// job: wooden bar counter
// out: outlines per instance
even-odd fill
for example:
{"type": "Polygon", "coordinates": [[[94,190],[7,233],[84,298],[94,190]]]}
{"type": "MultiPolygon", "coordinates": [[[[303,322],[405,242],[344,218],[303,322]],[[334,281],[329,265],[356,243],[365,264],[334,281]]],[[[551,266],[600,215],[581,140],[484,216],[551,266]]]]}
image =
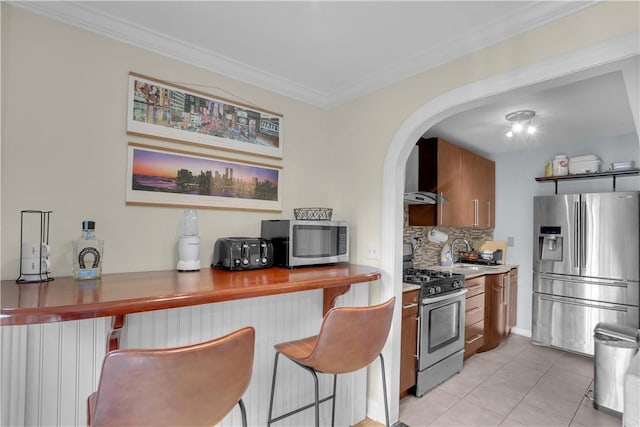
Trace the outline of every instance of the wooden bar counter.
{"type": "Polygon", "coordinates": [[[332,307],[336,297],[347,292],[351,284],[375,281],[382,276],[376,268],[352,264],[337,265],[292,269],[274,268],[235,272],[206,268],[198,272],[161,271],[107,274],[98,280],[79,281],[69,277],[57,277],[53,282],[18,284],[13,281],[1,281],[1,304],[0,325],[24,325],[113,316],[113,329],[121,329],[126,314],[272,295],[318,289],[324,289],[323,312],[332,307]]]}

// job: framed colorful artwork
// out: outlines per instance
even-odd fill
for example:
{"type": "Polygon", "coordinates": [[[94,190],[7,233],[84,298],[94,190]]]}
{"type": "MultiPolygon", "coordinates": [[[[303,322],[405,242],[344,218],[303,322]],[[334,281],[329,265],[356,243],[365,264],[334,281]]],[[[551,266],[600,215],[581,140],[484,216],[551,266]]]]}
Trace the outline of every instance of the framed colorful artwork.
{"type": "Polygon", "coordinates": [[[130,72],[129,79],[127,119],[127,132],[131,135],[149,136],[177,142],[280,159],[283,155],[283,141],[282,134],[283,116],[277,113],[266,111],[250,105],[235,102],[203,93],[186,87],[130,72]]]}
{"type": "Polygon", "coordinates": [[[184,151],[157,147],[130,142],[128,148],[126,203],[134,205],[172,206],[206,208],[240,209],[281,212],[281,188],[282,168],[257,162],[239,161],[231,159],[184,151]]]}

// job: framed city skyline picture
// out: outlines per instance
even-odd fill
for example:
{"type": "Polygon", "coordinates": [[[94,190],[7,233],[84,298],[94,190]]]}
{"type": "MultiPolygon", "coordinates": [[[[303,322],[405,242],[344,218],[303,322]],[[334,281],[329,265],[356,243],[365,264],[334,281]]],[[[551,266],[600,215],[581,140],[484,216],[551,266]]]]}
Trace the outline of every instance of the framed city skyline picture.
{"type": "Polygon", "coordinates": [[[149,136],[177,142],[280,159],[283,155],[282,127],[283,116],[277,113],[266,111],[250,105],[234,102],[179,85],[130,72],[128,88],[127,131],[130,135],[149,136]]]}
{"type": "Polygon", "coordinates": [[[130,142],[128,148],[126,203],[133,205],[172,206],[206,208],[239,209],[280,212],[282,208],[281,189],[282,168],[256,162],[240,161],[198,153],[152,146],[130,142]]]}

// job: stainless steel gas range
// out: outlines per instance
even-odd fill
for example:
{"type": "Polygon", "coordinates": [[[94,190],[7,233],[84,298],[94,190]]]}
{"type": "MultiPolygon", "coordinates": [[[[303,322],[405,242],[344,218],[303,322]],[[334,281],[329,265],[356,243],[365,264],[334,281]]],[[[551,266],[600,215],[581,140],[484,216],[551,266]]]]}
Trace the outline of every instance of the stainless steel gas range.
{"type": "Polygon", "coordinates": [[[421,396],[461,370],[463,366],[465,295],[467,291],[464,286],[464,275],[447,272],[425,269],[405,268],[403,282],[410,284],[420,285],[418,343],[418,367],[415,391],[416,396],[421,396]]]}

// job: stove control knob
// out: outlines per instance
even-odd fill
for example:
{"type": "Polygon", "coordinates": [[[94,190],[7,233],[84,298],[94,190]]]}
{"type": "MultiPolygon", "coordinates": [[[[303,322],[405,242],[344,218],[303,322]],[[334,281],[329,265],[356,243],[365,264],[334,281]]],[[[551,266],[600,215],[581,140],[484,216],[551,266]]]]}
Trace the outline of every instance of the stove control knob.
{"type": "Polygon", "coordinates": [[[432,287],[433,288],[429,288],[428,290],[429,294],[433,295],[434,293],[435,295],[436,289],[432,287]]]}
{"type": "Polygon", "coordinates": [[[435,289],[436,293],[442,292],[440,291],[442,290],[440,286],[436,286],[435,289]]]}
{"type": "Polygon", "coordinates": [[[456,289],[460,287],[460,283],[456,281],[457,282],[453,282],[452,284],[452,288],[456,289]]]}

